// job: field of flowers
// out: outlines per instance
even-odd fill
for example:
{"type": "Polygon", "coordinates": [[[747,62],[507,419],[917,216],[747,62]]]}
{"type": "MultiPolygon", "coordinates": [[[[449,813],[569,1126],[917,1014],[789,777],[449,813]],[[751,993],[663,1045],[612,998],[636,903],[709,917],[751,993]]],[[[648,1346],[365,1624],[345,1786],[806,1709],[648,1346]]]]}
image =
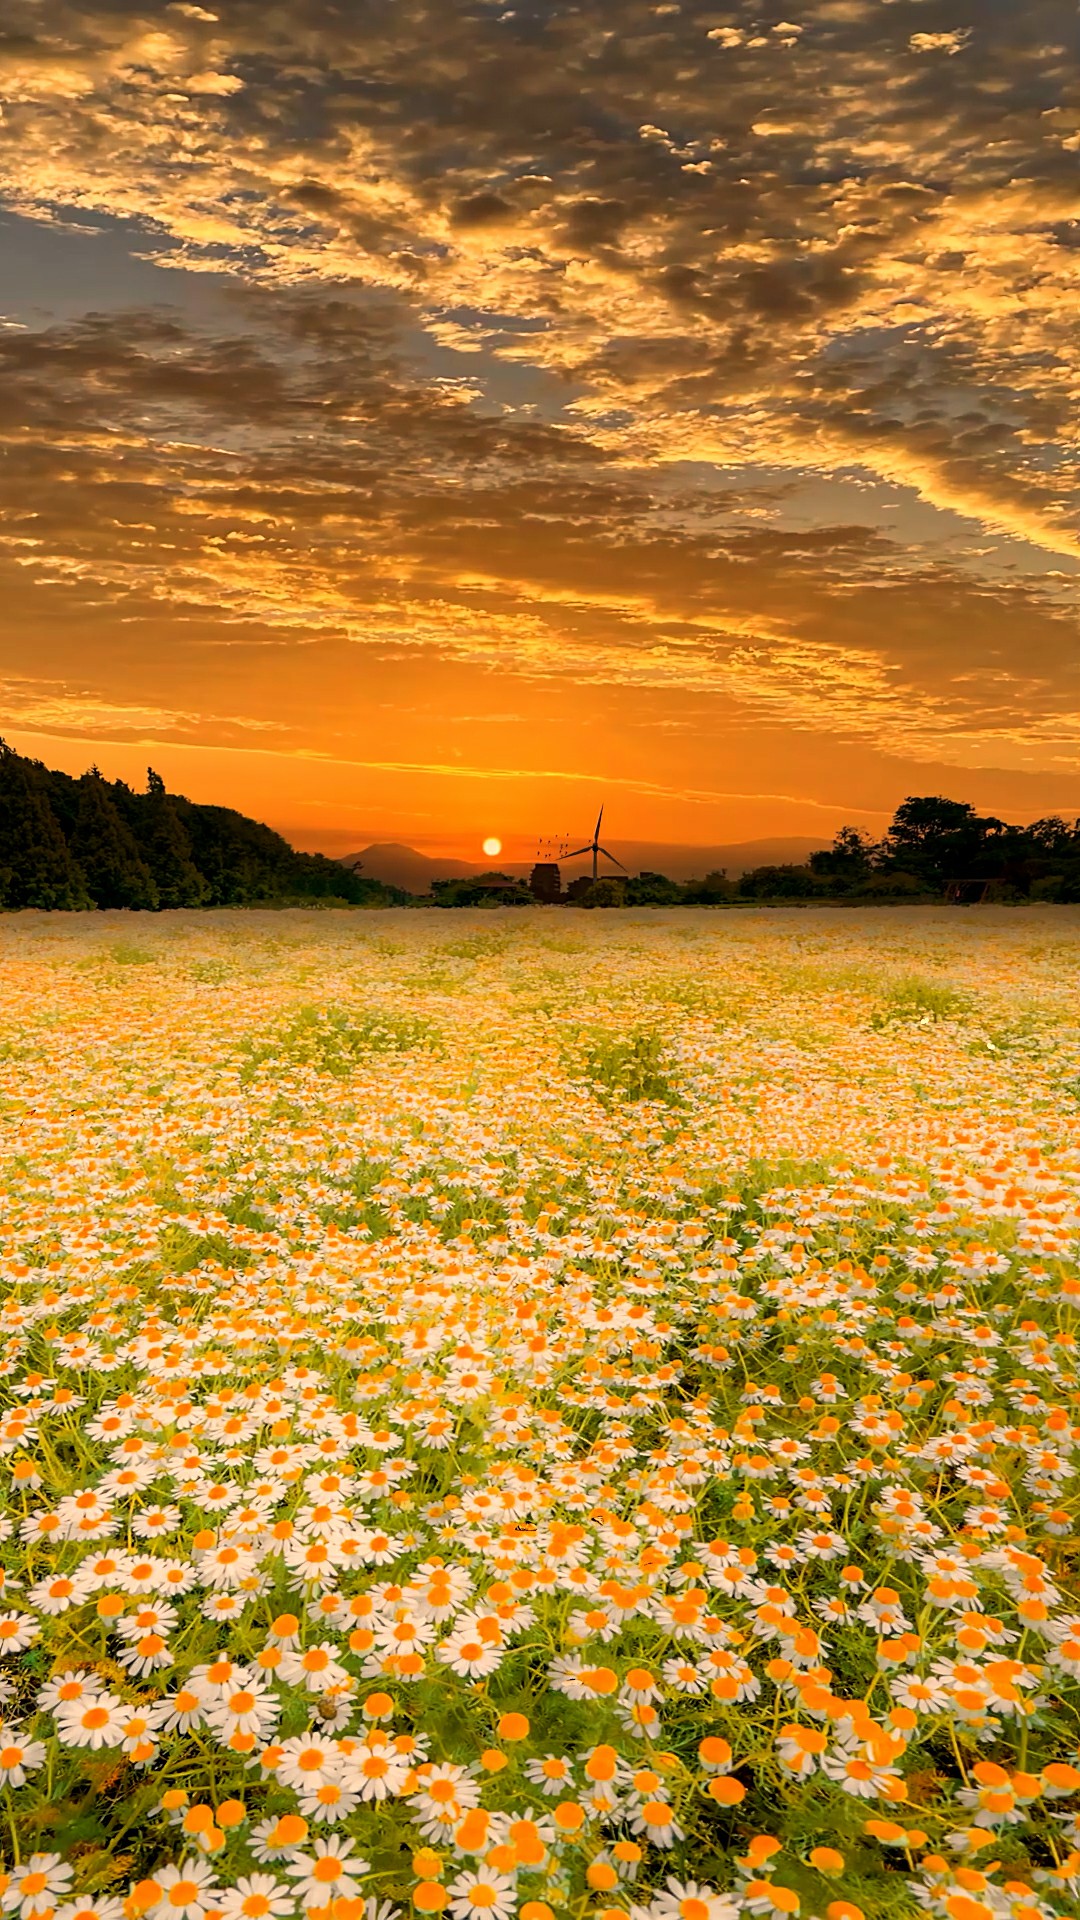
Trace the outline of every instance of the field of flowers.
{"type": "Polygon", "coordinates": [[[456,1920],[861,1920],[1043,1920],[1080,1911],[1080,1591],[1075,1523],[1080,1427],[1080,916],[1067,909],[897,912],[23,915],[0,920],[0,1912],[30,1920],[384,1920],[444,1912],[456,1920]]]}

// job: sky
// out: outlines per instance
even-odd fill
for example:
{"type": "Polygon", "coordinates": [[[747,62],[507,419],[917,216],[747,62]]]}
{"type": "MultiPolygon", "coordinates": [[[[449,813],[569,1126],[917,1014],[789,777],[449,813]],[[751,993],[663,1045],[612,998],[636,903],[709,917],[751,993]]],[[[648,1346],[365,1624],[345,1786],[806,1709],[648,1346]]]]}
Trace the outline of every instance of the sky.
{"type": "Polygon", "coordinates": [[[17,749],[77,773],[91,763],[140,785],[150,760],[175,790],[257,814],[303,846],[341,853],[377,839],[470,858],[492,833],[520,858],[542,837],[584,838],[602,799],[611,836],[696,845],[780,834],[831,836],[846,821],[880,832],[905,794],[944,792],[1014,819],[1080,811],[1080,506],[1076,486],[1080,285],[1080,36],[1074,0],[791,0],[790,12],[751,4],[447,0],[4,1],[0,69],[0,732],[17,749]]]}

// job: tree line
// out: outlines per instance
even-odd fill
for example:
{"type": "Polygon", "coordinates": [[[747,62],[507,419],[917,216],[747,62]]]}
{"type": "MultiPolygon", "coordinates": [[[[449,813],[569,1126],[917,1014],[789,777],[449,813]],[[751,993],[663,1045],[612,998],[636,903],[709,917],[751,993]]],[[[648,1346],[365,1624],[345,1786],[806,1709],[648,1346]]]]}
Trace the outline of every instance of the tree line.
{"type": "MultiPolygon", "coordinates": [[[[0,739],[0,907],[60,909],[123,908],[143,909],[312,903],[369,906],[422,903],[402,890],[361,874],[323,855],[298,852],[268,826],[229,808],[200,804],[169,792],[159,774],[148,768],[145,792],[105,778],[95,766],[76,778],[19,755],[0,739]]],[[[1080,903],[1080,821],[1051,816],[1020,827],[943,796],[914,796],[903,800],[881,840],[847,825],[805,864],[761,866],[734,878],[719,870],[683,884],[659,873],[575,879],[558,897],[566,903],[590,907],[703,905],[842,899],[857,902],[953,899],[1039,900],[1080,903]]],[[[529,885],[510,876],[496,873],[436,883],[424,904],[455,906],[536,904],[529,885]]]]}
{"type": "Polygon", "coordinates": [[[157,772],[148,768],[146,790],[138,793],[123,781],[107,781],[95,766],[79,777],[52,770],[39,761],[21,756],[0,740],[0,907],[75,910],[97,908],[151,909],[321,902],[355,905],[391,905],[407,899],[402,892],[356,874],[323,855],[297,852],[274,830],[230,808],[195,803],[169,792],[157,772]]]}
{"type": "MultiPolygon", "coordinates": [[[[973,805],[939,796],[910,796],[900,804],[885,835],[877,841],[860,829],[843,826],[830,846],[812,854],[806,864],[764,865],[731,879],[722,869],[683,884],[655,871],[629,876],[578,877],[555,897],[547,886],[542,898],[588,907],[706,905],[839,899],[862,903],[953,899],[960,902],[1041,900],[1080,904],[1080,821],[1051,816],[1022,827],[977,812],[973,805]]],[[[535,897],[527,885],[504,874],[434,883],[434,901],[440,906],[530,905],[535,897]]]]}

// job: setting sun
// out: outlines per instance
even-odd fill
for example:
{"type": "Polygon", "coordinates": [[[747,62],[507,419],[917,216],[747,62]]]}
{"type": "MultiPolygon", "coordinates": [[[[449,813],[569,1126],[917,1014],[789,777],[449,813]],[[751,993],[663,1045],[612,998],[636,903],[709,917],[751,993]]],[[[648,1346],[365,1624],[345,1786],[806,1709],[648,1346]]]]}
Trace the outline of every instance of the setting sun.
{"type": "Polygon", "coordinates": [[[492,857],[498,856],[502,850],[502,842],[498,837],[490,836],[483,841],[482,850],[485,855],[492,857]]]}

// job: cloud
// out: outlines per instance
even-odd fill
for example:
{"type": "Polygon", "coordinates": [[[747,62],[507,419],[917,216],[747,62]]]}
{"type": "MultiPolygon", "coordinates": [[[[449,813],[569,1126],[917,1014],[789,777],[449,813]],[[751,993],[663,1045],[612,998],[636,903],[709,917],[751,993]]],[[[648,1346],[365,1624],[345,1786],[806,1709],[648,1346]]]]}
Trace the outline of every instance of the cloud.
{"type": "Polygon", "coordinates": [[[209,728],[265,732],[282,730],[279,722],[263,719],[171,710],[155,706],[115,702],[89,689],[73,687],[62,682],[15,677],[0,678],[0,723],[10,727],[60,733],[86,734],[98,738],[108,737],[129,738],[149,731],[161,736],[189,735],[209,728]]]}
{"type": "Polygon", "coordinates": [[[497,12],[465,0],[367,0],[133,11],[105,0],[53,0],[46,34],[32,0],[18,0],[0,53],[0,188],[10,210],[43,226],[105,221],[176,276],[214,275],[228,316],[198,325],[178,312],[131,310],[0,332],[0,430],[16,480],[0,482],[0,552],[30,633],[45,590],[60,614],[226,636],[422,650],[535,680],[681,689],[823,735],[870,733],[892,751],[1030,765],[1051,754],[1078,766],[1075,615],[1066,598],[1080,542],[1072,447],[1079,387],[1075,327],[1080,228],[1066,0],[975,7],[972,0],[809,0],[796,21],[765,21],[752,5],[656,7],[639,0],[497,12]],[[845,490],[847,510],[790,507],[794,486],[845,490]]]}

